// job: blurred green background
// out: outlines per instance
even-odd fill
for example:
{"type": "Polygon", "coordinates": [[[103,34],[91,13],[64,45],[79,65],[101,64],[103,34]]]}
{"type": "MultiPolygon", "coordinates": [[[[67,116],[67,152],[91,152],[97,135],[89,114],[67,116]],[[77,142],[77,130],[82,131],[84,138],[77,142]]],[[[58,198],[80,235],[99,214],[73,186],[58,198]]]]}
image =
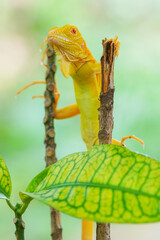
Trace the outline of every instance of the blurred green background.
{"type": "MultiPolygon", "coordinates": [[[[77,26],[85,39],[89,48],[97,60],[101,58],[102,50],[101,40],[106,37],[110,38],[118,35],[121,43],[119,56],[115,65],[115,88],[114,128],[113,137],[120,140],[124,136],[133,134],[145,141],[145,148],[133,140],[125,142],[130,149],[144,153],[160,160],[159,140],[160,136],[160,62],[160,0],[137,0],[133,1],[121,0],[98,0],[58,0],[39,1],[35,0],[0,0],[0,7],[0,124],[0,152],[7,164],[12,177],[13,185],[12,201],[15,203],[20,200],[18,196],[18,191],[24,191],[31,178],[45,167],[44,158],[44,128],[43,124],[44,110],[44,104],[42,99],[31,100],[31,95],[44,94],[44,85],[34,86],[15,98],[15,93],[25,85],[35,80],[44,80],[45,68],[40,66],[41,53],[39,53],[39,46],[50,28],[54,26],[62,26],[69,23],[77,26]]],[[[77,151],[86,150],[85,145],[81,139],[80,130],[80,121],[79,116],[71,119],[55,121],[57,152],[58,160],[66,155],[77,151]]],[[[26,239],[31,240],[35,239],[44,240],[50,239],[50,220],[48,207],[38,202],[33,201],[24,215],[24,220],[26,224],[26,239]]],[[[144,225],[127,225],[111,224],[112,240],[124,240],[133,239],[158,240],[160,236],[160,223],[144,225]]],[[[13,214],[4,201],[0,200],[0,240],[15,239],[14,234],[13,214]]],[[[59,103],[59,108],[75,102],[72,79],[64,79],[58,67],[56,76],[61,97],[59,103]]],[[[80,220],[62,214],[62,222],[64,229],[64,240],[80,240],[80,220]]]]}

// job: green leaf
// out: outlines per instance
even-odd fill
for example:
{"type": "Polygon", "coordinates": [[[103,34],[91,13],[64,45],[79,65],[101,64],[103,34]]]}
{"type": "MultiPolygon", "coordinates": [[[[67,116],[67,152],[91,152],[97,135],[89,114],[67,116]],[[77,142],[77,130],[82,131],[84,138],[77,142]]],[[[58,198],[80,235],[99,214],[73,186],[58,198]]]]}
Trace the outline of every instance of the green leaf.
{"type": "Polygon", "coordinates": [[[10,175],[7,167],[5,162],[4,161],[0,155],[0,199],[9,199],[10,197],[12,188],[10,175]]]}
{"type": "MultiPolygon", "coordinates": [[[[45,169],[41,172],[35,177],[32,180],[28,186],[26,190],[26,192],[34,192],[43,179],[45,178],[49,170],[49,167],[45,169]]],[[[32,199],[33,198],[29,196],[20,192],[20,196],[22,201],[25,203],[27,203],[31,201],[32,199]]]]}
{"type": "Polygon", "coordinates": [[[41,183],[37,187],[34,192],[25,194],[59,210],[75,217],[87,219],[99,222],[130,223],[140,223],[160,221],[160,163],[152,158],[133,152],[122,146],[110,145],[98,145],[91,148],[91,150],[87,152],[72,154],[62,159],[55,164],[49,167],[48,173],[41,183]]]}

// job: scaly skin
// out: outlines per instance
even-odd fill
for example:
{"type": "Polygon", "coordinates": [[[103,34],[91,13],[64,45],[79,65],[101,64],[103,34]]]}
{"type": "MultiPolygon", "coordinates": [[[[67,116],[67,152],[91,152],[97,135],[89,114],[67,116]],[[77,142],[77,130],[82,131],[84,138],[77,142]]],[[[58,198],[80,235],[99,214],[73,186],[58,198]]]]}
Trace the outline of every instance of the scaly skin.
{"type": "Polygon", "coordinates": [[[80,111],[81,123],[81,129],[82,137],[86,145],[88,150],[94,145],[99,143],[98,138],[99,125],[98,116],[98,110],[100,103],[98,99],[99,97],[101,85],[101,65],[93,57],[86,45],[86,43],[79,31],[75,26],[70,25],[66,25],[62,27],[55,27],[50,30],[48,34],[48,40],[50,47],[54,49],[57,55],[61,70],[63,74],[67,79],[69,75],[72,77],[74,85],[76,100],[80,111]]]}
{"type": "MultiPolygon", "coordinates": [[[[48,40],[50,47],[54,49],[58,58],[61,70],[63,74],[67,79],[70,74],[73,80],[76,99],[80,113],[81,121],[81,128],[82,138],[86,144],[88,151],[94,144],[99,144],[98,135],[99,128],[98,113],[98,109],[100,106],[99,97],[101,86],[101,65],[93,57],[86,45],[86,43],[78,29],[74,26],[70,25],[66,25],[62,27],[54,27],[49,31],[47,40],[48,40]]],[[[90,221],[82,220],[82,240],[92,240],[93,236],[93,223],[90,221]]],[[[111,142],[113,143],[121,144],[114,140],[111,142]]],[[[119,47],[119,43],[116,38],[117,47],[119,47]]]]}

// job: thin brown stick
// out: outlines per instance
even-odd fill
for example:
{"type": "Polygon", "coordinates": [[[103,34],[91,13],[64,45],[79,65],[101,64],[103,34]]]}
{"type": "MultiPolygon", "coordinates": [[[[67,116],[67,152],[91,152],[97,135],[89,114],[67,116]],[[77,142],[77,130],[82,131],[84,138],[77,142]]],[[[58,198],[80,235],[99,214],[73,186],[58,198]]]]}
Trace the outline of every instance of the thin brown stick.
{"type": "MultiPolygon", "coordinates": [[[[111,144],[112,142],[113,119],[113,108],[114,86],[114,64],[116,47],[113,41],[112,40],[108,41],[106,39],[102,41],[103,47],[103,55],[101,59],[102,77],[102,86],[100,96],[99,120],[99,143],[102,144],[111,144]]],[[[101,223],[97,223],[96,236],[96,240],[109,240],[111,239],[110,234],[110,225],[108,222],[107,224],[101,223]]]]}
{"type": "MultiPolygon", "coordinates": [[[[54,51],[53,51],[48,48],[47,52],[48,64],[48,65],[45,78],[46,82],[45,99],[45,115],[44,119],[45,131],[45,140],[44,140],[46,151],[45,159],[46,163],[46,167],[47,167],[52,164],[53,164],[57,161],[55,153],[55,148],[56,146],[54,138],[55,137],[54,124],[53,120],[54,116],[54,101],[55,103],[54,95],[55,79],[54,77],[56,69],[55,62],[55,55],[54,51]]],[[[52,208],[50,208],[51,222],[51,239],[54,240],[62,240],[62,229],[61,225],[60,212],[52,208]]]]}

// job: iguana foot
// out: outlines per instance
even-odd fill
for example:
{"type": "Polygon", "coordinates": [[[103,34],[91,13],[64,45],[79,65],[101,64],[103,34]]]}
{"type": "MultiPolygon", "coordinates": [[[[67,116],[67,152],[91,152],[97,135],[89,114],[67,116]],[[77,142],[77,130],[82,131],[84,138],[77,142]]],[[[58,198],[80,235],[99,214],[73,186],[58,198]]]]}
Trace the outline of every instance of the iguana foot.
{"type": "Polygon", "coordinates": [[[119,55],[120,43],[118,40],[118,36],[116,35],[114,39],[113,38],[109,39],[106,38],[105,41],[109,42],[112,41],[115,45],[116,47],[115,56],[118,56],[119,55]]]}
{"type": "Polygon", "coordinates": [[[42,80],[44,81],[34,81],[24,87],[17,92],[16,95],[20,94],[22,92],[28,88],[33,85],[40,84],[46,84],[46,81],[42,80]]]}
{"type": "Polygon", "coordinates": [[[133,139],[137,141],[143,145],[144,148],[144,142],[140,139],[133,135],[131,135],[129,136],[123,137],[121,140],[121,145],[124,145],[124,141],[128,139],[133,139]]]}

